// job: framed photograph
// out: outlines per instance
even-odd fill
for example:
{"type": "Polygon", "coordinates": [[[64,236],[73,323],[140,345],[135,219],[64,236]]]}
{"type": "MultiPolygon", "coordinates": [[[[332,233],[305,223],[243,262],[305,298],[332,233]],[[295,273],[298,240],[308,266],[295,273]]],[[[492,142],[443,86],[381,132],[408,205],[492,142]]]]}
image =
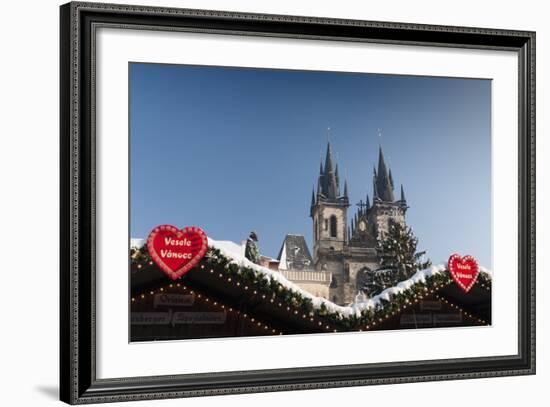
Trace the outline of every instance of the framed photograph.
{"type": "Polygon", "coordinates": [[[61,5],[61,400],[71,404],[531,374],[535,374],[535,33],[504,30],[87,3],[61,5]]]}

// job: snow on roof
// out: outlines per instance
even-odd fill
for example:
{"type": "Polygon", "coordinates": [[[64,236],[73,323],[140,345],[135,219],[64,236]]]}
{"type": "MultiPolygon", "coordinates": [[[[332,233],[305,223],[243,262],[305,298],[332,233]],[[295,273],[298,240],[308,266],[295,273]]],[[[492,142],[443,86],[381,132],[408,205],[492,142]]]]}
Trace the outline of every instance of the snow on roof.
{"type": "Polygon", "coordinates": [[[438,265],[434,265],[427,269],[417,271],[412,277],[406,280],[402,281],[395,286],[386,289],[379,294],[372,298],[378,301],[381,299],[388,301],[390,300],[390,296],[398,294],[403,292],[407,290],[416,284],[421,282],[424,283],[427,278],[443,272],[446,270],[446,266],[443,263],[438,265]]]}
{"type": "Polygon", "coordinates": [[[244,255],[244,247],[236,244],[230,241],[217,241],[208,237],[209,247],[217,249],[226,257],[232,260],[232,262],[244,267],[251,269],[263,275],[267,278],[272,278],[288,289],[293,291],[312,301],[313,307],[319,309],[323,303],[329,311],[348,316],[355,314],[359,315],[359,312],[351,307],[346,307],[340,306],[320,297],[317,297],[287,279],[279,272],[256,264],[247,259],[244,255]]]}
{"type": "Polygon", "coordinates": [[[307,244],[303,235],[299,235],[287,234],[281,248],[278,258],[280,262],[280,268],[284,269],[303,270],[312,268],[313,260],[310,254],[307,244]]]}
{"type": "MultiPolygon", "coordinates": [[[[395,286],[386,289],[379,294],[373,297],[359,303],[354,303],[348,306],[341,306],[321,297],[317,297],[285,278],[280,272],[255,264],[244,256],[245,246],[237,244],[231,241],[218,241],[208,237],[209,246],[218,250],[233,263],[253,270],[263,275],[267,278],[271,278],[278,282],[288,289],[300,294],[305,298],[310,299],[314,308],[320,309],[323,304],[329,312],[337,313],[347,317],[354,315],[359,317],[362,311],[376,308],[381,305],[381,300],[389,301],[392,296],[403,292],[420,282],[425,282],[427,278],[441,273],[446,270],[446,264],[433,265],[426,269],[418,271],[410,278],[399,283],[395,286]]],[[[136,244],[145,245],[145,239],[131,239],[132,243],[132,247],[141,247],[136,244]],[[133,245],[135,241],[136,246],[133,245]]],[[[480,267],[480,271],[487,273],[491,276],[491,272],[484,267],[480,267]]]]}
{"type": "Polygon", "coordinates": [[[287,262],[286,249],[286,245],[283,244],[283,246],[280,253],[278,257],[279,263],[279,269],[282,270],[287,270],[287,262]]]}
{"type": "Polygon", "coordinates": [[[489,277],[493,278],[493,275],[492,271],[484,267],[480,266],[479,267],[479,271],[485,273],[489,275],[489,277]]]}
{"type": "Polygon", "coordinates": [[[138,249],[145,245],[146,239],[136,238],[131,238],[130,241],[130,248],[134,248],[138,249]]]}

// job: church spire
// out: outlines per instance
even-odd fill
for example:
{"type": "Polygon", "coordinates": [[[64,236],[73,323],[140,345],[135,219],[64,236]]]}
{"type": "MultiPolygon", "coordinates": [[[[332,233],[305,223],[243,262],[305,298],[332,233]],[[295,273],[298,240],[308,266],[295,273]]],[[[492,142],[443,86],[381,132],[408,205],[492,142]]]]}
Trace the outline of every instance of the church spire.
{"type": "Polygon", "coordinates": [[[378,197],[377,186],[377,182],[376,171],[374,171],[373,180],[373,200],[376,200],[378,197]]]}
{"type": "Polygon", "coordinates": [[[383,147],[379,146],[379,150],[378,167],[378,175],[381,177],[387,176],[388,173],[387,170],[383,153],[382,148],[383,147]]]}
{"type": "Polygon", "coordinates": [[[406,202],[406,200],[403,186],[401,183],[400,200],[400,201],[405,202],[406,202]]]}
{"type": "Polygon", "coordinates": [[[311,201],[311,206],[312,208],[315,204],[315,189],[314,186],[312,190],[311,201]]]}
{"type": "Polygon", "coordinates": [[[393,181],[391,177],[388,173],[383,153],[381,146],[379,148],[378,170],[375,184],[377,196],[383,201],[388,202],[394,202],[393,181]]]}
{"type": "Polygon", "coordinates": [[[331,143],[327,142],[326,156],[324,162],[321,162],[319,169],[320,172],[318,177],[317,190],[315,197],[315,205],[322,203],[328,203],[349,206],[349,193],[346,181],[344,183],[343,192],[340,186],[340,172],[338,163],[333,160],[331,143]]]}
{"type": "Polygon", "coordinates": [[[327,142],[327,149],[325,162],[325,166],[324,170],[325,174],[329,174],[328,173],[333,171],[332,156],[332,149],[330,143],[331,142],[327,142]]]}
{"type": "Polygon", "coordinates": [[[334,173],[330,173],[328,174],[327,175],[327,197],[331,199],[337,199],[338,197],[338,186],[335,174],[334,173]]]}
{"type": "Polygon", "coordinates": [[[370,209],[370,201],[369,196],[367,193],[366,202],[366,210],[370,209]]]}
{"type": "Polygon", "coordinates": [[[329,141],[327,144],[327,149],[325,163],[322,175],[320,175],[320,179],[322,178],[321,185],[324,197],[331,200],[336,200],[339,196],[339,186],[337,169],[336,167],[336,171],[333,170],[332,149],[329,141]]]}

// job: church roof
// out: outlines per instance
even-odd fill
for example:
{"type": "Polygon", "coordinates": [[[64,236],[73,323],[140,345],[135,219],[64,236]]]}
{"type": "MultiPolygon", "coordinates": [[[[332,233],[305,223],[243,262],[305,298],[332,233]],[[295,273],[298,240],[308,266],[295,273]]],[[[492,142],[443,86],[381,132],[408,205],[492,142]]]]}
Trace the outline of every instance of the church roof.
{"type": "Polygon", "coordinates": [[[320,165],[320,172],[318,180],[317,193],[317,201],[322,200],[325,202],[342,203],[346,203],[348,198],[347,193],[347,188],[344,186],[344,195],[340,196],[340,176],[338,168],[338,164],[333,161],[332,150],[331,144],[327,142],[327,148],[324,166],[322,162],[320,165]]]}
{"type": "Polygon", "coordinates": [[[313,267],[313,261],[305,239],[303,235],[294,235],[288,234],[285,238],[278,256],[277,258],[280,262],[279,268],[289,270],[298,270],[309,269],[313,267]]]}
{"type": "Polygon", "coordinates": [[[374,192],[374,196],[385,202],[395,202],[394,193],[393,178],[391,174],[391,169],[388,173],[388,170],[383,153],[381,146],[379,149],[378,170],[374,174],[374,180],[373,184],[374,192]]]}

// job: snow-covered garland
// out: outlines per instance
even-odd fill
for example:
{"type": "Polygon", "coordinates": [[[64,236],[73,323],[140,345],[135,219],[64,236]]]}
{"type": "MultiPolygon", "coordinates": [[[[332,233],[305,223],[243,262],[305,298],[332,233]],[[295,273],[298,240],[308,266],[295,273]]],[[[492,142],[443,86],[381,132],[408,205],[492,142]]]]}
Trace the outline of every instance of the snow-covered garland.
{"type": "MultiPolygon", "coordinates": [[[[209,249],[201,264],[205,268],[215,269],[225,279],[231,278],[234,284],[253,287],[258,294],[266,297],[266,299],[284,303],[309,315],[322,318],[336,326],[339,331],[371,329],[384,320],[394,315],[402,309],[412,305],[426,296],[451,283],[452,279],[444,264],[416,272],[410,279],[403,281],[373,297],[362,302],[344,306],[340,306],[320,297],[316,297],[288,280],[279,272],[252,263],[241,254],[239,246],[231,242],[215,241],[209,238],[209,249]]],[[[132,264],[139,268],[153,265],[147,252],[146,247],[132,248],[131,255],[132,264]]],[[[481,268],[476,285],[489,290],[491,286],[491,276],[488,270],[481,268]]]]}

